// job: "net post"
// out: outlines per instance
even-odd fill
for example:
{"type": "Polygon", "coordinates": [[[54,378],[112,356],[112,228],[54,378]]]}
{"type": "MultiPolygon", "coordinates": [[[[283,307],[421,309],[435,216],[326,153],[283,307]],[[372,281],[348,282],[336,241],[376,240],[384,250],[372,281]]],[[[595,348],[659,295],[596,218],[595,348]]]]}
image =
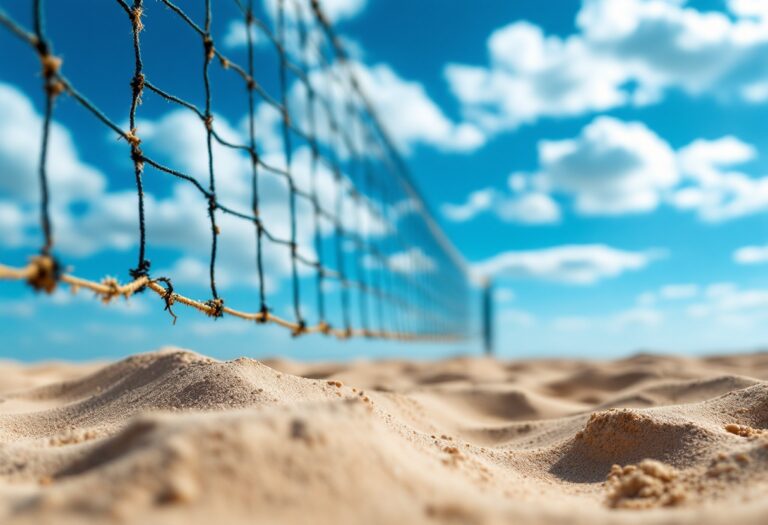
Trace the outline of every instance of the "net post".
{"type": "Polygon", "coordinates": [[[484,351],[487,356],[494,355],[494,340],[493,321],[494,317],[493,304],[493,292],[494,284],[492,279],[489,277],[484,279],[482,286],[482,330],[484,351]]]}

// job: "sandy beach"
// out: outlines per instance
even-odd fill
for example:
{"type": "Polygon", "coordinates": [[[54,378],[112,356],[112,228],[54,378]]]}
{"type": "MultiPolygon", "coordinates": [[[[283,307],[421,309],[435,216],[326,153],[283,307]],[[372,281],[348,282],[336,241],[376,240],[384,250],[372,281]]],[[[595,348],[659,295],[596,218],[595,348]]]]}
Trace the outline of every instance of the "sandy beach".
{"type": "Polygon", "coordinates": [[[390,361],[308,364],[278,360],[221,362],[184,350],[166,349],[107,364],[52,363],[29,365],[7,362],[0,364],[0,517],[1,523],[353,523],[665,523],[766,523],[768,501],[768,354],[697,358],[643,355],[616,361],[593,362],[568,360],[502,361],[478,358],[456,358],[436,362],[390,361]]]}

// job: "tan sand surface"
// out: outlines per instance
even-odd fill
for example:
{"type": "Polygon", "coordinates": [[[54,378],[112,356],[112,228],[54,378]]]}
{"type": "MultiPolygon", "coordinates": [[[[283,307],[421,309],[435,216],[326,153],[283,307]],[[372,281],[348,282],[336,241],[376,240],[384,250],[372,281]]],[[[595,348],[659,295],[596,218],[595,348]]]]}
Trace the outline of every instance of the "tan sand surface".
{"type": "Polygon", "coordinates": [[[567,360],[504,361],[476,358],[456,358],[436,362],[390,361],[308,364],[279,360],[260,362],[249,359],[221,362],[190,352],[170,348],[108,364],[0,364],[0,523],[130,523],[227,524],[231,523],[406,524],[430,523],[493,524],[557,523],[568,524],[767,524],[768,513],[768,354],[702,358],[643,355],[608,363],[567,360]]]}

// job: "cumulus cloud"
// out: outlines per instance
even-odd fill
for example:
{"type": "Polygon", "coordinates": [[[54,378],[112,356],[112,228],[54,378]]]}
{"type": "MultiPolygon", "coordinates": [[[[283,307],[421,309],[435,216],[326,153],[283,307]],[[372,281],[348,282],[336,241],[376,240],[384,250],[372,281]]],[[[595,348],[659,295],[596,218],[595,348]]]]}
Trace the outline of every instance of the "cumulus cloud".
{"type": "Polygon", "coordinates": [[[394,253],[388,257],[389,267],[396,272],[413,274],[434,272],[437,268],[436,262],[419,248],[411,248],[405,251],[394,253]]]}
{"type": "MultiPolygon", "coordinates": [[[[403,78],[387,64],[368,65],[357,60],[351,60],[345,64],[336,63],[328,69],[316,68],[308,75],[317,96],[314,108],[314,130],[310,127],[308,99],[305,84],[297,81],[291,86],[288,105],[292,121],[309,133],[313,131],[322,142],[334,144],[341,155],[348,155],[347,144],[336,136],[328,114],[330,108],[338,122],[340,115],[346,114],[350,100],[354,100],[350,86],[337,82],[351,70],[374,108],[385,130],[400,151],[408,155],[418,146],[427,146],[448,152],[468,153],[476,150],[485,144],[486,137],[476,125],[453,121],[431,98],[421,83],[403,78]],[[321,96],[328,104],[319,102],[321,96]]],[[[280,144],[282,118],[280,113],[266,103],[259,105],[256,121],[260,143],[273,147],[280,144]]],[[[363,133],[350,133],[348,137],[358,151],[370,151],[370,144],[363,144],[363,133]]]]}
{"type": "Polygon", "coordinates": [[[479,214],[492,208],[497,193],[491,188],[471,192],[464,203],[460,204],[453,204],[447,203],[442,206],[442,212],[445,217],[454,222],[464,222],[470,220],[479,214]]]}
{"type": "Polygon", "coordinates": [[[440,210],[446,218],[453,222],[464,222],[472,219],[483,212],[492,212],[503,221],[529,224],[549,224],[559,222],[561,215],[559,205],[551,196],[545,193],[536,191],[524,191],[506,195],[491,188],[487,188],[470,193],[464,203],[458,204],[445,203],[440,210]]]}
{"type": "Polygon", "coordinates": [[[576,138],[560,140],[541,140],[538,145],[539,169],[533,173],[516,173],[509,177],[509,196],[489,188],[470,194],[465,204],[443,206],[443,212],[448,219],[459,222],[468,220],[485,211],[494,211],[502,220],[534,224],[557,222],[560,218],[559,206],[549,193],[558,193],[572,197],[577,212],[584,215],[613,215],[646,212],[656,209],[662,200],[663,193],[677,184],[680,179],[675,153],[669,145],[643,124],[638,122],[624,122],[611,117],[598,117],[584,128],[576,138]]]}
{"type": "Polygon", "coordinates": [[[727,0],[727,4],[730,11],[738,16],[745,17],[752,17],[760,19],[764,19],[768,18],[768,5],[762,0],[727,0]]]}
{"type": "Polygon", "coordinates": [[[768,47],[767,16],[760,0],[735,0],[728,3],[733,17],[723,13],[698,11],[677,1],[661,0],[584,0],[576,19],[577,33],[565,38],[545,34],[541,28],[526,21],[515,22],[495,31],[487,40],[489,63],[484,66],[451,64],[446,67],[445,74],[454,93],[463,105],[466,116],[491,133],[512,128],[547,117],[577,116],[632,104],[643,105],[658,102],[673,88],[695,96],[709,94],[756,103],[768,99],[767,67],[762,59],[768,47]]]}
{"type": "Polygon", "coordinates": [[[381,118],[384,126],[401,149],[408,152],[417,144],[427,145],[446,151],[466,152],[475,150],[485,143],[485,135],[473,124],[452,122],[434,101],[430,98],[422,84],[404,79],[386,64],[366,65],[355,61],[352,66],[362,86],[381,118]]]}
{"type": "Polygon", "coordinates": [[[626,251],[599,244],[591,245],[566,245],[536,250],[504,252],[487,260],[473,264],[473,270],[479,275],[488,275],[530,278],[579,285],[589,285],[608,278],[614,278],[626,272],[641,270],[654,261],[666,256],[661,250],[633,251],[626,251]]]}
{"type": "Polygon", "coordinates": [[[574,139],[555,141],[543,141],[538,145],[543,180],[552,190],[565,192],[574,196],[576,210],[584,214],[595,215],[605,215],[648,211],[656,208],[660,200],[659,192],[675,185],[678,180],[674,153],[667,143],[640,122],[627,123],[610,117],[599,117],[584,128],[579,136],[574,139]]]}
{"type": "Polygon", "coordinates": [[[671,204],[679,209],[695,211],[701,219],[710,222],[720,222],[737,218],[762,211],[768,207],[768,177],[753,177],[747,174],[733,169],[733,167],[753,160],[758,155],[755,148],[735,137],[728,136],[715,140],[698,140],[680,150],[678,156],[682,176],[687,184],[675,191],[669,198],[671,204]]]}
{"type": "MultiPolygon", "coordinates": [[[[36,202],[39,197],[39,184],[36,179],[38,167],[41,131],[43,126],[42,119],[27,96],[13,86],[0,83],[0,156],[3,160],[4,177],[0,177],[0,191],[27,202],[36,202]]],[[[101,193],[106,185],[104,177],[97,169],[81,161],[70,134],[63,126],[54,122],[50,131],[49,153],[47,165],[51,194],[61,201],[70,202],[87,199],[101,193]]]]}
{"type": "Polygon", "coordinates": [[[757,158],[757,148],[733,136],[726,136],[716,139],[698,139],[676,151],[665,141],[641,122],[626,122],[610,117],[598,117],[584,127],[576,137],[562,140],[541,140],[538,145],[538,170],[530,173],[515,173],[508,179],[509,193],[504,193],[493,188],[486,188],[470,193],[465,203],[443,205],[442,210],[447,219],[457,222],[467,221],[484,212],[492,211],[503,220],[532,224],[554,222],[559,219],[559,206],[552,196],[559,195],[572,198],[574,210],[581,215],[614,215],[651,212],[664,203],[682,211],[690,211],[706,222],[721,222],[736,219],[768,209],[768,176],[757,177],[734,169],[757,158]]]}
{"type": "MultiPolygon", "coordinates": [[[[11,85],[0,83],[0,162],[3,166],[4,176],[0,177],[0,222],[7,227],[7,232],[0,236],[0,244],[11,247],[26,246],[39,243],[31,231],[38,222],[37,208],[40,192],[38,173],[42,119],[27,96],[11,85]],[[9,200],[1,200],[3,196],[9,200]]],[[[55,120],[50,129],[48,159],[47,163],[51,211],[54,217],[69,215],[68,210],[70,206],[89,202],[104,193],[106,186],[106,178],[98,169],[82,161],[69,132],[55,120]]],[[[67,232],[57,228],[54,232],[56,240],[66,240],[67,232]]]]}
{"type": "Polygon", "coordinates": [[[733,259],[736,263],[745,265],[760,264],[768,262],[768,245],[755,245],[751,246],[745,246],[738,249],[733,253],[733,259]]]}

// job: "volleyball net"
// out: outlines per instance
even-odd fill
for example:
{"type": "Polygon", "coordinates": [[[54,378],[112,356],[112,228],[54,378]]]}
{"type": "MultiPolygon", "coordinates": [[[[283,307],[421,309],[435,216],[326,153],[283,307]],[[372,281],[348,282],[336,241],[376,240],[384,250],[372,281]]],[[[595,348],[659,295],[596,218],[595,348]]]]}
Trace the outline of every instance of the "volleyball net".
{"type": "Polygon", "coordinates": [[[90,290],[105,301],[151,291],[175,318],[180,303],[212,317],[232,316],[261,323],[276,323],[299,335],[311,333],[404,340],[459,339],[474,335],[471,320],[472,286],[466,264],[442,231],[414,183],[405,164],[364,89],[356,61],[350,57],[317,0],[274,0],[259,14],[251,0],[232,0],[245,31],[245,60],[234,60],[212,31],[212,0],[201,0],[199,18],[171,1],[115,0],[115,9],[122,10],[133,53],[125,93],[125,114],[115,116],[103,111],[67,77],[67,64],[57,54],[46,30],[46,11],[42,0],[31,0],[32,24],[27,28],[0,9],[0,26],[22,41],[39,57],[43,103],[37,172],[42,247],[25,267],[0,265],[0,278],[27,281],[34,289],[51,293],[60,285],[90,290]],[[131,169],[124,174],[135,182],[135,244],[138,258],[122,283],[113,278],[98,280],[83,279],[57,251],[57,222],[51,210],[59,196],[50,183],[50,140],[58,100],[68,97],[124,142],[131,169]],[[173,274],[151,266],[153,223],[158,213],[146,180],[167,177],[197,195],[198,213],[205,216],[210,246],[204,275],[207,297],[194,298],[177,283],[173,274]],[[200,75],[189,82],[199,82],[204,96],[194,102],[155,82],[152,69],[144,66],[149,49],[141,45],[154,9],[166,9],[199,44],[200,75]],[[145,152],[142,103],[154,96],[191,115],[205,139],[202,157],[204,177],[145,152]],[[250,271],[224,277],[248,293],[245,306],[230,304],[221,286],[220,239],[234,223],[251,231],[248,242],[237,245],[252,262],[250,271]],[[211,83],[212,74],[234,76],[243,99],[244,133],[229,134],[218,124],[217,102],[234,96],[211,83]],[[217,157],[223,151],[247,164],[247,180],[220,171],[217,157]],[[271,111],[275,132],[267,136],[262,120],[271,111]],[[261,60],[266,45],[273,59],[261,60]],[[270,81],[261,79],[268,64],[270,81]]]}

